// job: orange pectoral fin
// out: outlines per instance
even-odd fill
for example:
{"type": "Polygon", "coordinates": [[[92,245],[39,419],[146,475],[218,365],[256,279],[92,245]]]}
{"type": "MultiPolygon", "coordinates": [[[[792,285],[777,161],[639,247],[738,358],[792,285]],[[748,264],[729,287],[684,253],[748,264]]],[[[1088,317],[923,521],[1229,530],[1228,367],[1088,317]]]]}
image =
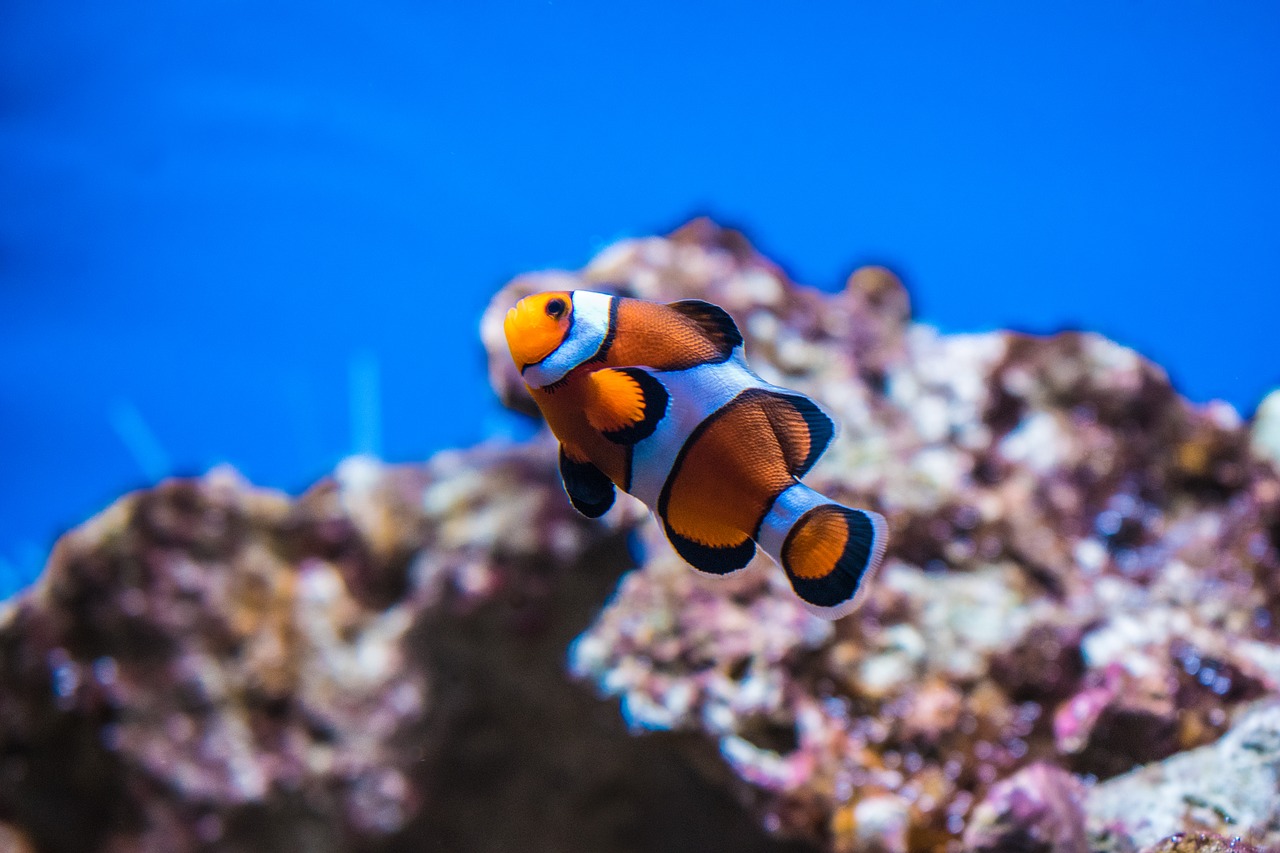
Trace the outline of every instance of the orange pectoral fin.
{"type": "Polygon", "coordinates": [[[606,438],[616,444],[632,445],[650,436],[666,413],[670,398],[662,383],[645,370],[631,367],[602,369],[591,374],[585,413],[589,424],[606,438]]]}

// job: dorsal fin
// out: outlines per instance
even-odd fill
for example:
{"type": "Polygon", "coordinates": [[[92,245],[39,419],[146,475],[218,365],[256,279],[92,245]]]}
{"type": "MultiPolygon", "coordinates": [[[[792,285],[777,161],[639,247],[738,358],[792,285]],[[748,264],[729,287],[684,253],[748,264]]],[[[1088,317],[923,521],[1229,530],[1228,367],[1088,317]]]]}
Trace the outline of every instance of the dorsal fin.
{"type": "Polygon", "coordinates": [[[735,347],[743,344],[743,339],[732,317],[722,308],[706,301],[695,299],[688,299],[666,304],[668,307],[695,323],[718,350],[722,358],[728,358],[735,347]]]}
{"type": "Polygon", "coordinates": [[[762,396],[762,402],[783,453],[789,472],[798,479],[803,477],[812,467],[828,446],[834,435],[834,423],[812,400],[802,394],[770,391],[762,396]]]}

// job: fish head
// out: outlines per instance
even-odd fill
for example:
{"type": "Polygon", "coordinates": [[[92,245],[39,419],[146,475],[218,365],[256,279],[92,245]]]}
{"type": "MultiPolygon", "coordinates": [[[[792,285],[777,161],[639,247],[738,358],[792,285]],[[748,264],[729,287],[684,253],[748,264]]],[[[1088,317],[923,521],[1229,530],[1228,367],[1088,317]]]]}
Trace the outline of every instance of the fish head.
{"type": "Polygon", "coordinates": [[[522,374],[529,365],[538,364],[558,349],[568,336],[572,326],[573,310],[572,293],[564,291],[542,292],[523,298],[508,312],[504,322],[504,331],[513,360],[522,374]]]}

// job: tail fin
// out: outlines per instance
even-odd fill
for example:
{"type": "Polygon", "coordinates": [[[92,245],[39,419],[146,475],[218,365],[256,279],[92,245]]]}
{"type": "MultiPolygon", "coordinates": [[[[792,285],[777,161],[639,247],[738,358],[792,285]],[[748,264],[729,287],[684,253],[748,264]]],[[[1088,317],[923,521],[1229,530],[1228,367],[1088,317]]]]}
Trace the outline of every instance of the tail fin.
{"type": "Polygon", "coordinates": [[[861,604],[882,561],[887,543],[887,526],[882,516],[871,511],[849,508],[833,502],[803,484],[798,483],[781,494],[762,522],[758,537],[759,544],[784,570],[796,593],[811,612],[828,619],[837,619],[854,611],[861,604]]]}

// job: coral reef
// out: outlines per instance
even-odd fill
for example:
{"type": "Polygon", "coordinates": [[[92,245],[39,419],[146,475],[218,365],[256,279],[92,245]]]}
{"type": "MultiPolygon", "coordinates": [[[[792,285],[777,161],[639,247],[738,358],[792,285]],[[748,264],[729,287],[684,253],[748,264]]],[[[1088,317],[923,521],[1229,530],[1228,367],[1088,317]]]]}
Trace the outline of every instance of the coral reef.
{"type": "Polygon", "coordinates": [[[386,469],[357,458],[294,503],[281,495],[252,489],[224,469],[197,481],[174,481],[124,499],[59,542],[40,585],[8,608],[0,638],[0,808],[52,849],[188,849],[205,844],[254,842],[296,849],[336,849],[321,836],[385,836],[404,826],[423,794],[413,782],[414,767],[432,741],[424,727],[430,684],[411,648],[422,617],[444,597],[462,603],[532,561],[548,572],[609,531],[588,528],[551,499],[536,454],[480,455],[441,458],[429,469],[386,469]]]}
{"type": "MultiPolygon", "coordinates": [[[[1082,850],[1122,836],[1134,845],[1159,839],[1105,819],[1110,781],[1082,800],[1067,772],[1088,784],[1204,746],[1258,718],[1244,716],[1280,683],[1280,480],[1268,455],[1274,429],[1264,416],[1253,434],[1228,405],[1193,406],[1176,393],[1161,370],[1132,351],[1094,334],[1069,332],[1043,338],[1004,332],[947,336],[910,321],[907,293],[884,269],[861,269],[834,295],[798,287],[738,235],[701,220],[663,239],[632,240],[610,247],[578,274],[538,274],[517,279],[495,299],[485,324],[495,388],[516,407],[528,409],[496,330],[500,310],[525,293],[552,288],[589,288],[663,300],[698,296],[723,305],[740,321],[753,367],[766,379],[807,392],[829,408],[844,430],[809,480],[825,494],[884,512],[893,529],[888,564],[865,609],[831,626],[806,616],[767,564],[748,577],[718,584],[692,573],[649,528],[647,564],[624,579],[612,603],[572,650],[573,670],[621,702],[636,726],[700,732],[714,739],[768,826],[840,850],[941,850],[963,843],[985,849],[1011,849],[1009,838],[1055,850],[1082,850]],[[1086,839],[1069,815],[1083,808],[1094,834],[1086,839]]],[[[1268,844],[1280,843],[1280,825],[1263,809],[1171,813],[1154,834],[1210,829],[1268,844]]],[[[1206,776],[1176,796],[1231,803],[1206,776]]],[[[1233,783],[1246,788],[1272,783],[1261,765],[1247,765],[1233,783]]]]}
{"type": "Polygon", "coordinates": [[[864,609],[833,624],[808,614],[767,559],[729,580],[701,577],[676,558],[640,504],[625,497],[599,522],[576,516],[559,486],[551,438],[441,454],[424,466],[389,466],[354,458],[298,499],[253,488],[227,469],[130,495],[62,539],[38,585],[0,608],[0,849],[77,851],[294,850],[486,850],[1171,851],[1253,850],[1280,846],[1280,410],[1273,394],[1249,425],[1224,404],[1190,405],[1154,364],[1093,333],[944,335],[912,320],[907,292],[888,270],[864,268],[833,295],[798,286],[739,235],[699,219],[667,237],[621,241],[579,271],[522,275],[496,296],[481,325],[495,391],[513,409],[534,413],[501,339],[501,316],[518,297],[540,289],[589,288],[665,300],[696,297],[722,304],[740,323],[753,367],[766,379],[812,394],[843,427],[808,481],[834,498],[885,513],[893,530],[887,564],[864,609]]]}
{"type": "Polygon", "coordinates": [[[780,851],[711,780],[688,773],[663,744],[636,742],[606,708],[563,676],[564,649],[600,605],[630,558],[623,529],[636,521],[622,512],[610,524],[588,523],[566,506],[546,445],[440,454],[427,466],[388,467],[355,458],[297,500],[251,487],[227,469],[133,494],[61,540],[39,585],[0,612],[0,850],[79,851],[287,850],[572,849],[576,838],[596,849],[647,851],[701,849],[727,826],[736,847],[780,851]],[[617,791],[624,804],[593,806],[603,791],[617,791]],[[702,805],[671,810],[669,801],[702,805]],[[563,807],[548,808],[549,791],[563,807]]]}
{"type": "Polygon", "coordinates": [[[1084,809],[1085,789],[1077,779],[1062,769],[1043,763],[1034,763],[992,786],[986,797],[974,810],[964,833],[964,847],[977,853],[1055,851],[1062,853],[1088,853],[1084,809]]]}
{"type": "MultiPolygon", "coordinates": [[[[1266,704],[1241,717],[1226,735],[1215,743],[1191,750],[1095,786],[1089,793],[1089,821],[1101,849],[1132,850],[1135,846],[1154,845],[1173,831],[1188,828],[1217,829],[1238,836],[1260,827],[1273,834],[1280,825],[1280,704],[1266,704]]],[[[1274,836],[1264,839],[1274,845],[1274,836]]]]}

